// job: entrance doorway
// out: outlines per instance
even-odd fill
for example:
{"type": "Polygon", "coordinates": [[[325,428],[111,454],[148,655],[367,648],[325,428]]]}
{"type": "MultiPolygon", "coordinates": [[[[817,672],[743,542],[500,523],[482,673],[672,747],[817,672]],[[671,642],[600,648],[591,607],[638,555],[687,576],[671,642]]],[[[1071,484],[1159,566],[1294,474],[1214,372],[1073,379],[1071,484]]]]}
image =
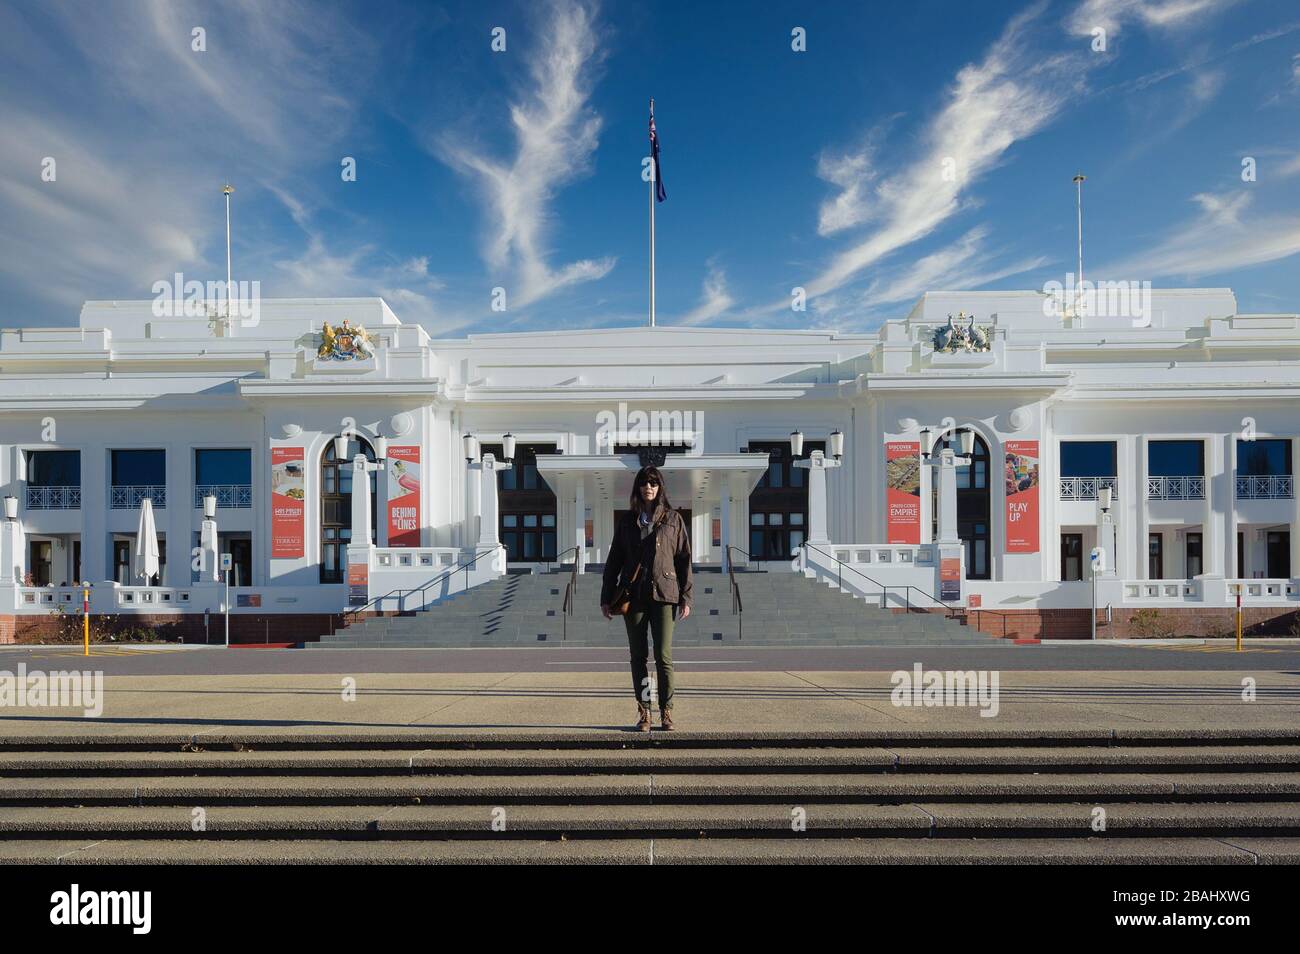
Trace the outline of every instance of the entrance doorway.
{"type": "MultiPolygon", "coordinates": [[[[349,442],[346,459],[340,460],[335,456],[334,441],[328,441],[321,458],[321,550],[320,583],[343,583],[348,548],[352,535],[352,502],[353,457],[361,452],[371,464],[376,460],[372,446],[365,440],[355,437],[349,442]]],[[[377,472],[370,472],[371,542],[376,542],[377,472]]]]}
{"type": "Polygon", "coordinates": [[[1290,579],[1291,573],[1290,550],[1290,533],[1286,531],[1268,531],[1266,540],[1267,577],[1271,579],[1290,579]]]}
{"type": "MultiPolygon", "coordinates": [[[[749,542],[750,558],[755,561],[789,560],[793,550],[801,546],[806,538],[808,504],[807,469],[796,467],[789,441],[751,441],[748,451],[768,454],[768,469],[749,496],[749,542]]],[[[805,458],[816,450],[825,451],[825,441],[804,441],[805,458]]]]}
{"type": "MultiPolygon", "coordinates": [[[[508,563],[531,563],[555,560],[557,551],[557,499],[555,493],[537,473],[537,454],[556,454],[557,444],[518,443],[511,466],[498,472],[499,538],[506,550],[508,563]]],[[[484,444],[481,449],[501,460],[505,449],[502,444],[484,444]]]]}

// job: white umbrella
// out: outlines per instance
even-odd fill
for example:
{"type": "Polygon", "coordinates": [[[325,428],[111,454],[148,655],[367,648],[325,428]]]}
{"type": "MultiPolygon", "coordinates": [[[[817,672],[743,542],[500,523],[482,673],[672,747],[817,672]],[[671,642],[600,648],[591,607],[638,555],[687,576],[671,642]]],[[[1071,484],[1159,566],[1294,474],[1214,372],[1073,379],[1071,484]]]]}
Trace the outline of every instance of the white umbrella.
{"type": "Polygon", "coordinates": [[[142,499],[139,524],[135,543],[133,572],[135,577],[144,577],[144,585],[148,585],[151,578],[159,573],[159,546],[151,498],[142,499]]]}

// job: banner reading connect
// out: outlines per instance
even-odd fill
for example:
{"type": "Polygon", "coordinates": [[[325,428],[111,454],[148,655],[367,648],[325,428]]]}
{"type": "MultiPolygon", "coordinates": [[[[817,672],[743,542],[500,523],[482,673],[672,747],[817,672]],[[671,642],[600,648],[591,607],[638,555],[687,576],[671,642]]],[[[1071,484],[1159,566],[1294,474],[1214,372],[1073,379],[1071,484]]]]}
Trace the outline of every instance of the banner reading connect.
{"type": "Polygon", "coordinates": [[[887,540],[889,544],[919,544],[921,523],[920,492],[920,443],[915,441],[886,441],[886,465],[887,540]]]}
{"type": "Polygon", "coordinates": [[[1039,551],[1039,441],[1006,441],[1005,446],[1005,476],[1007,553],[1035,553],[1039,551]]]}
{"type": "Polygon", "coordinates": [[[276,558],[300,558],[304,556],[304,469],[305,453],[303,447],[271,447],[272,534],[271,557],[276,558]]]}
{"type": "Polygon", "coordinates": [[[389,446],[387,484],[389,497],[388,502],[388,546],[393,547],[419,547],[420,540],[420,447],[416,445],[389,446]]]}

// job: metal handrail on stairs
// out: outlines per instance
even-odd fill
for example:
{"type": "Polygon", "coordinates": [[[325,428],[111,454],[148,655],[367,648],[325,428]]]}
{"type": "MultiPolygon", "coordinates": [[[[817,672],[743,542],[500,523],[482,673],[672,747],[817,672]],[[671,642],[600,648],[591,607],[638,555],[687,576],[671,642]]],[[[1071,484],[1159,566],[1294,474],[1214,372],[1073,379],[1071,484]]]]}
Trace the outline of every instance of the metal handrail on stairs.
{"type": "Polygon", "coordinates": [[[418,587],[412,588],[401,588],[393,590],[386,594],[374,598],[365,604],[357,607],[350,607],[344,611],[344,616],[359,614],[375,604],[387,599],[397,598],[400,607],[405,594],[416,593],[422,593],[426,590],[449,578],[456,573],[464,570],[466,575],[465,588],[469,590],[469,568],[475,565],[484,555],[496,553],[497,547],[476,552],[473,558],[445,571],[437,577],[418,587]]]}
{"type": "Polygon", "coordinates": [[[566,586],[562,604],[562,641],[567,641],[567,619],[574,614],[577,591],[578,562],[582,556],[582,552],[579,547],[575,546],[562,551],[553,561],[546,561],[549,563],[560,563],[565,555],[571,552],[575,553],[570,579],[566,586]]]}
{"type": "Polygon", "coordinates": [[[727,563],[729,580],[729,589],[732,601],[732,613],[738,617],[738,641],[743,641],[743,602],[738,584],[735,578],[732,551],[743,553],[747,561],[752,560],[752,555],[738,547],[728,544],[726,548],[727,563]]]}

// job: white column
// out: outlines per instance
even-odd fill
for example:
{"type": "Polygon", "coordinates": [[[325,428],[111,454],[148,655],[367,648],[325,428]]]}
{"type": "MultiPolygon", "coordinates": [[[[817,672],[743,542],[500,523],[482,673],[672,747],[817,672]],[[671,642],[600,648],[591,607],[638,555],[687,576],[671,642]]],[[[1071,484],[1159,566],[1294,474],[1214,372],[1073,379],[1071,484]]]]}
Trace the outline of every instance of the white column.
{"type": "Polygon", "coordinates": [[[108,539],[107,518],[109,513],[107,451],[102,445],[83,446],[80,453],[81,479],[81,508],[82,576],[84,581],[99,582],[111,578],[112,571],[108,569],[110,544],[108,539]]]}
{"type": "Polygon", "coordinates": [[[201,565],[202,569],[199,576],[199,582],[221,582],[221,576],[218,539],[218,527],[215,519],[209,520],[205,519],[201,525],[200,537],[201,565]]]}
{"type": "MultiPolygon", "coordinates": [[[[1231,444],[1235,436],[1229,433],[1222,441],[1211,439],[1205,440],[1205,500],[1202,530],[1202,557],[1204,574],[1217,577],[1224,576],[1223,559],[1225,555],[1224,528],[1232,523],[1235,501],[1234,488],[1228,487],[1232,457],[1231,444]],[[1222,517],[1216,512],[1215,501],[1221,501],[1222,517]]],[[[1186,550],[1186,535],[1184,535],[1184,561],[1186,550]]]]}
{"type": "Polygon", "coordinates": [[[1292,479],[1292,497],[1293,501],[1292,518],[1289,529],[1290,553],[1290,574],[1293,579],[1300,578],[1300,494],[1296,493],[1294,470],[1300,459],[1300,437],[1292,437],[1292,463],[1293,472],[1289,475],[1292,479]]]}
{"type": "Polygon", "coordinates": [[[822,451],[814,450],[808,459],[796,461],[794,466],[808,470],[808,543],[816,545],[824,545],[829,544],[826,474],[826,470],[840,466],[840,462],[826,458],[822,451]]]}
{"type": "Polygon", "coordinates": [[[722,572],[727,573],[730,567],[728,550],[730,534],[731,506],[731,491],[729,486],[723,488],[720,497],[720,535],[721,557],[720,563],[722,572]]]}
{"type": "Polygon", "coordinates": [[[574,521],[575,529],[574,544],[577,548],[575,556],[576,573],[580,574],[584,573],[585,555],[585,480],[579,476],[575,484],[574,509],[574,521]]]}
{"type": "Polygon", "coordinates": [[[942,545],[955,545],[961,542],[958,535],[957,524],[956,471],[955,456],[951,448],[946,448],[940,453],[939,474],[939,519],[938,526],[939,536],[938,543],[942,545]]]}
{"type": "Polygon", "coordinates": [[[1149,578],[1149,505],[1147,497],[1147,476],[1148,442],[1146,437],[1138,437],[1136,449],[1137,465],[1135,472],[1133,496],[1136,509],[1135,531],[1136,537],[1134,541],[1136,559],[1133,569],[1135,569],[1134,579],[1145,580],[1149,578]]]}
{"type": "Polygon", "coordinates": [[[0,555],[0,584],[8,584],[21,585],[24,577],[23,554],[23,537],[21,525],[18,520],[7,520],[0,514],[0,555]]]}
{"type": "MultiPolygon", "coordinates": [[[[933,532],[934,516],[932,512],[933,508],[933,469],[925,463],[923,458],[920,462],[920,534],[919,541],[921,545],[928,545],[933,543],[933,532]]],[[[886,515],[885,533],[880,536],[882,540],[887,539],[888,527],[887,523],[888,505],[887,490],[884,490],[886,503],[882,512],[886,515]]]]}
{"type": "Polygon", "coordinates": [[[359,454],[354,458],[353,465],[351,507],[351,521],[352,543],[371,544],[371,498],[369,484],[369,473],[368,462],[364,454],[359,454]]]}
{"type": "Polygon", "coordinates": [[[481,458],[479,483],[480,493],[478,549],[495,548],[500,545],[498,530],[498,500],[496,471],[510,464],[503,462],[499,464],[491,453],[487,453],[481,458]]]}

